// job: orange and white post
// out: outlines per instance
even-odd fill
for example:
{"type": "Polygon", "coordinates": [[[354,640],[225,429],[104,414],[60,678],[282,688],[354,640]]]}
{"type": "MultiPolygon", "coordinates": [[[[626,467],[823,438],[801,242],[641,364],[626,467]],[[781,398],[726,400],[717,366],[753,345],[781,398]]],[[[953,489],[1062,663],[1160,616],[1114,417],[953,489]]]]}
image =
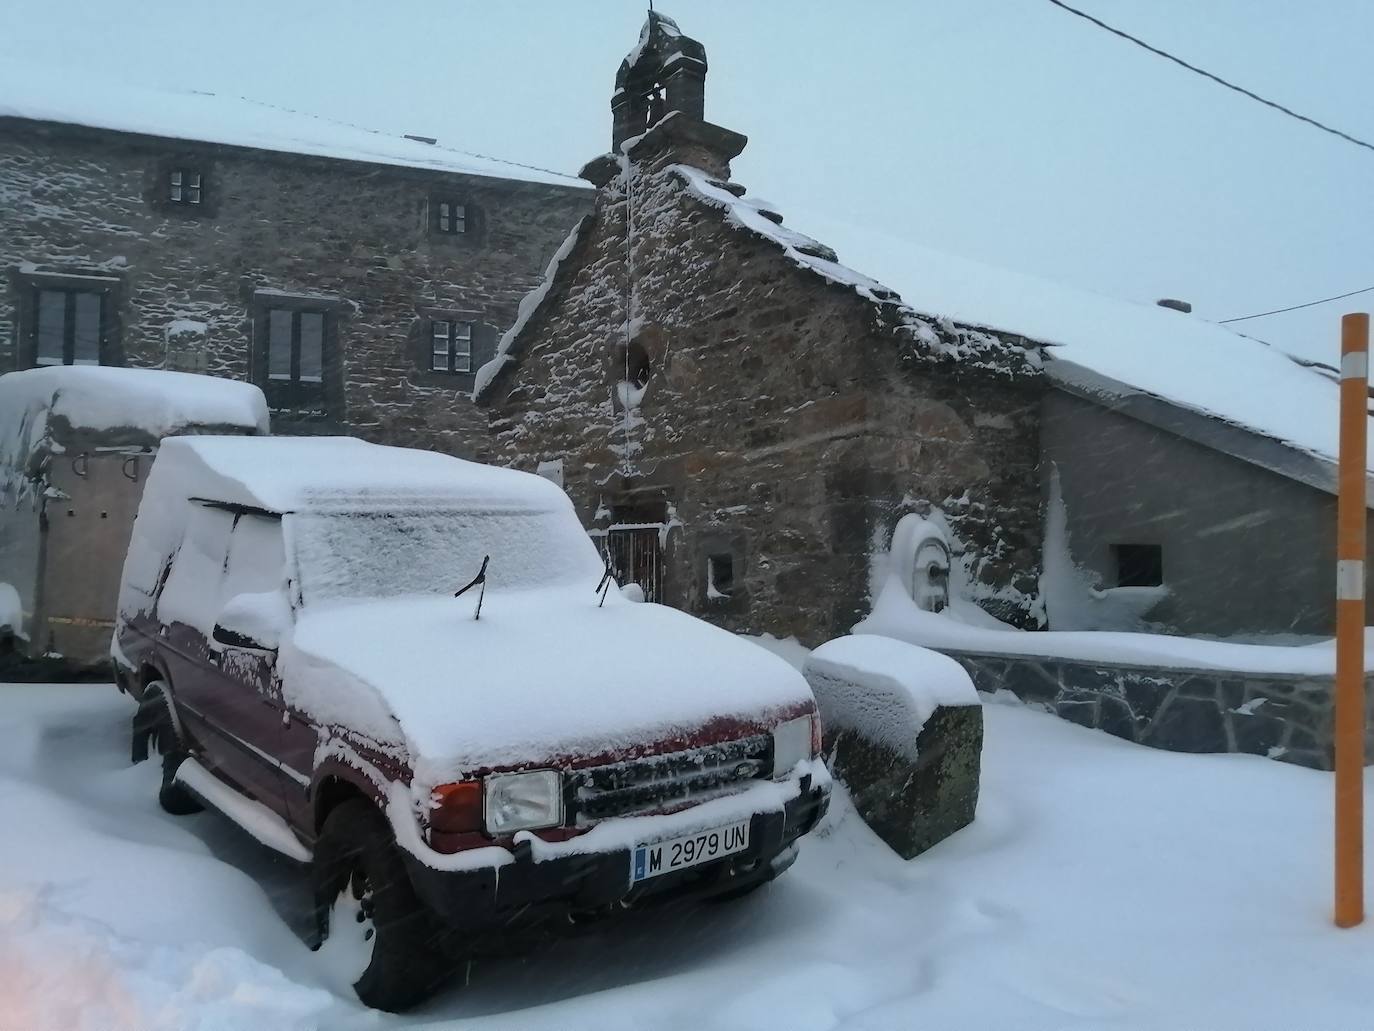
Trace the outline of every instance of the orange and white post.
{"type": "Polygon", "coordinates": [[[1364,671],[1365,580],[1369,314],[1346,314],[1342,320],[1336,600],[1337,619],[1334,733],[1335,802],[1335,923],[1342,928],[1357,926],[1364,920],[1363,850],[1364,671]]]}

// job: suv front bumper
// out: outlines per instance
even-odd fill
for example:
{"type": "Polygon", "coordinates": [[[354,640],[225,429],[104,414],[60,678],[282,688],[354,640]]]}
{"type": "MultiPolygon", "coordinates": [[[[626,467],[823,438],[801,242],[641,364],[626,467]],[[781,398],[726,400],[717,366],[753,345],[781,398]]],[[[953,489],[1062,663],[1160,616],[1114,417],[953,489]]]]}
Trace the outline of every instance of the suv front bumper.
{"type": "Polygon", "coordinates": [[[756,812],[751,818],[749,848],[743,852],[632,884],[630,879],[632,858],[629,847],[535,861],[527,841],[512,848],[515,861],[502,866],[460,871],[439,871],[402,849],[414,888],[427,906],[455,929],[463,951],[481,952],[484,945],[521,933],[547,931],[625,908],[671,900],[702,899],[729,893],[742,893],[773,878],[787,868],[795,857],[797,839],[815,827],[829,806],[830,784],[815,786],[806,777],[797,796],[786,803],[782,811],[756,812]]]}

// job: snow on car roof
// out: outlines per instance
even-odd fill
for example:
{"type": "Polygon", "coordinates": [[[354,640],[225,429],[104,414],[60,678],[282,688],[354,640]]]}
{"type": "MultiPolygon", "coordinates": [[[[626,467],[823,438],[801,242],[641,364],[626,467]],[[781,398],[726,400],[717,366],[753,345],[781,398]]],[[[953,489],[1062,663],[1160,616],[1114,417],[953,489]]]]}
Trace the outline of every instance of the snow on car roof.
{"type": "Polygon", "coordinates": [[[569,175],[368,129],[248,99],[199,91],[175,92],[101,80],[97,83],[63,69],[50,69],[7,59],[0,71],[0,116],[101,128],[109,130],[388,165],[403,166],[495,178],[586,188],[589,184],[569,175]]]}
{"type": "Polygon", "coordinates": [[[202,427],[267,434],[269,413],[261,390],[256,385],[215,377],[169,371],[95,366],[53,366],[13,372],[0,376],[0,464],[23,467],[32,453],[51,433],[54,421],[64,423],[64,431],[116,431],[147,445],[159,438],[202,427]]]}
{"type": "Polygon", "coordinates": [[[182,496],[280,512],[343,507],[432,507],[450,509],[496,509],[551,510],[567,504],[566,496],[554,483],[528,473],[480,464],[433,452],[380,445],[349,437],[274,437],[190,436],[165,439],[154,468],[156,478],[182,496]]]}

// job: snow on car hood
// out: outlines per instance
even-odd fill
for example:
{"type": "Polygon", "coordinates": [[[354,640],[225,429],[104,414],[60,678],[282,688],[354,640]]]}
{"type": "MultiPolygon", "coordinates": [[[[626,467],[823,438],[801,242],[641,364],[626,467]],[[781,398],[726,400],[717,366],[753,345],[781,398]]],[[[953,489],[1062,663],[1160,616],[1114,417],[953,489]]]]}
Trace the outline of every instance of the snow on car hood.
{"type": "Polygon", "coordinates": [[[431,781],[480,768],[542,761],[558,755],[601,753],[692,732],[716,717],[754,720],[813,701],[808,685],[793,667],[765,650],[681,612],[663,606],[629,602],[612,590],[601,609],[592,590],[557,590],[489,592],[479,621],[473,619],[475,592],[460,598],[407,598],[306,609],[299,614],[292,640],[282,645],[281,674],[287,702],[323,723],[344,725],[382,742],[404,743],[418,778],[431,781]]]}

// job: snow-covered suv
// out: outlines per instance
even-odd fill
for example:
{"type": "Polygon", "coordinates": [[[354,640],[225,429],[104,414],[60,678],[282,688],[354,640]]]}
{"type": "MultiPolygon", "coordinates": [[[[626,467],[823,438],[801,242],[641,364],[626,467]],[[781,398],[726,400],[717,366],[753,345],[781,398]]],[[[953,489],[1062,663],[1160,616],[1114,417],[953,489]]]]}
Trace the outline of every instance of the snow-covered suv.
{"type": "Polygon", "coordinates": [[[441,983],[457,957],[478,953],[518,929],[542,928],[657,899],[741,895],[778,875],[825,810],[829,791],[814,700],[800,674],[766,651],[678,611],[628,600],[604,580],[604,566],[561,489],[533,475],[343,438],[238,438],[201,436],[165,439],[143,496],[124,573],[113,651],[120,688],[137,698],[132,755],[146,759],[151,744],[163,757],[162,803],[176,813],[211,803],[271,847],[312,865],[322,943],[357,958],[355,991],[369,1005],[393,1010],[416,1003],[441,983]]]}

